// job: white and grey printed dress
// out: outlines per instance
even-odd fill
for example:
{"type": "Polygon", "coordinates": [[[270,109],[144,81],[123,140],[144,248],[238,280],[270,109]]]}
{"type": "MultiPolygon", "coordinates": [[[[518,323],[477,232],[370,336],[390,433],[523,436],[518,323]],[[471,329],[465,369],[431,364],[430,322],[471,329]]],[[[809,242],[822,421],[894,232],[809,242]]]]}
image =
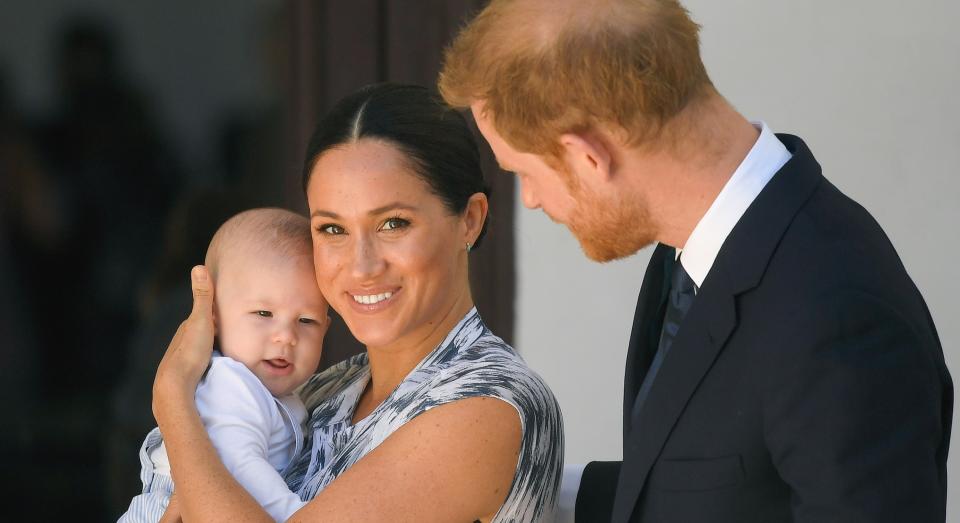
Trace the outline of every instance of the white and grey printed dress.
{"type": "Polygon", "coordinates": [[[379,445],[400,427],[418,415],[440,405],[471,397],[491,397],[500,399],[514,406],[520,415],[523,431],[520,455],[509,494],[493,522],[523,522],[550,521],[554,513],[561,478],[564,443],[561,414],[555,398],[543,380],[529,368],[515,350],[487,329],[474,308],[462,319],[441,344],[422,360],[387,399],[369,415],[354,425],[352,419],[357,402],[371,376],[366,352],[359,354],[316,375],[301,388],[300,395],[311,415],[307,428],[305,449],[284,472],[288,486],[305,501],[313,498],[333,480],[379,445]]]}

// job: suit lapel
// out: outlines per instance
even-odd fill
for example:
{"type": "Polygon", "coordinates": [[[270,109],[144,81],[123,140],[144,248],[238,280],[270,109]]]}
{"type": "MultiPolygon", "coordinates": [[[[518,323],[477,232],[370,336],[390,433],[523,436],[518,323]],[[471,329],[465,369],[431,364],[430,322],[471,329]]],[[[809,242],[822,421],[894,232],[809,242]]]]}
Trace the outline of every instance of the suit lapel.
{"type": "MultiPolygon", "coordinates": [[[[635,426],[628,420],[625,426],[624,453],[613,513],[613,522],[626,522],[630,520],[651,468],[658,458],[670,434],[688,402],[722,350],[737,324],[736,296],[754,287],[759,283],[777,244],[796,214],[822,180],[820,168],[803,142],[798,138],[787,135],[778,135],[794,156],[774,177],[751,205],[725,241],[661,368],[635,426]]],[[[635,322],[630,353],[638,352],[635,363],[647,362],[638,380],[649,366],[649,359],[643,360],[648,352],[651,359],[656,348],[656,341],[646,343],[647,350],[637,352],[633,337],[644,328],[635,322]]],[[[651,321],[649,312],[640,317],[641,308],[638,303],[638,316],[635,321],[651,321]]],[[[634,381],[632,385],[639,386],[640,381],[634,381]]]]}
{"type": "Polygon", "coordinates": [[[614,507],[614,521],[628,521],[647,475],[689,399],[713,363],[736,324],[735,299],[727,292],[706,291],[699,294],[687,315],[660,370],[639,417],[624,440],[624,457],[614,507]]]}
{"type": "Polygon", "coordinates": [[[649,261],[637,302],[629,344],[625,369],[623,406],[624,418],[623,425],[625,442],[631,426],[631,414],[637,393],[655,354],[668,290],[669,270],[674,260],[675,252],[673,248],[661,244],[657,246],[649,261]]]}

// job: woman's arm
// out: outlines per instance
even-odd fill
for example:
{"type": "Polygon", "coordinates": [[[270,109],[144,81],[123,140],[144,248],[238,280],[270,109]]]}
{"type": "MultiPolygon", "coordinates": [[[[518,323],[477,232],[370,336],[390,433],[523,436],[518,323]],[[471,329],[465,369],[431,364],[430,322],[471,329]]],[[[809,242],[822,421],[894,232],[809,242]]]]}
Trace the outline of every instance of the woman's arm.
{"type": "Polygon", "coordinates": [[[191,272],[194,302],[190,316],[179,328],[159,365],[154,385],[153,411],[163,436],[178,494],[182,518],[186,521],[256,521],[271,522],[271,518],[233,478],[221,462],[207,435],[195,406],[194,393],[211,356],[214,333],[212,313],[213,289],[205,267],[197,266],[191,272]]]}
{"type": "Polygon", "coordinates": [[[437,407],[419,415],[398,429],[379,446],[338,477],[289,520],[314,522],[399,521],[436,522],[491,520],[506,499],[513,481],[519,456],[522,432],[520,418],[515,407],[501,400],[484,396],[461,400],[437,407]]]}
{"type": "MultiPolygon", "coordinates": [[[[481,397],[461,400],[429,410],[411,420],[334,481],[312,501],[292,517],[289,521],[468,521],[492,518],[508,495],[518,461],[522,431],[517,409],[502,400],[481,397]]],[[[193,270],[194,309],[177,333],[161,363],[154,387],[154,411],[164,437],[184,521],[206,521],[272,521],[270,517],[227,471],[210,442],[195,407],[194,392],[210,356],[213,339],[212,290],[204,268],[193,270]]]]}
{"type": "Polygon", "coordinates": [[[179,504],[177,500],[176,491],[170,496],[168,504],[158,523],[182,523],[180,515],[179,504]]]}

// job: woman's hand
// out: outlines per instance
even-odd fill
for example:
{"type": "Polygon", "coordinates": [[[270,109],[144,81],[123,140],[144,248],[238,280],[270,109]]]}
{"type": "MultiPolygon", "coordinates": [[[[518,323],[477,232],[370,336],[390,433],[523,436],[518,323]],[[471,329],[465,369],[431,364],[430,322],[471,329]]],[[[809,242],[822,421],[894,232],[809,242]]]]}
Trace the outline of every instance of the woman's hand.
{"type": "Polygon", "coordinates": [[[197,386],[211,358],[214,335],[213,304],[213,285],[204,266],[193,267],[191,275],[194,302],[190,316],[182,323],[170,344],[158,368],[153,389],[153,408],[156,419],[162,433],[176,486],[175,506],[167,511],[170,518],[178,515],[186,521],[217,522],[273,522],[271,517],[226,469],[211,442],[197,411],[194,397],[197,386]]]}
{"type": "Polygon", "coordinates": [[[163,357],[158,368],[153,388],[153,410],[159,424],[163,426],[164,408],[177,404],[179,400],[188,400],[192,403],[195,390],[211,358],[214,336],[213,305],[213,286],[206,269],[203,265],[192,268],[191,279],[193,295],[193,306],[190,316],[181,324],[163,357]]]}

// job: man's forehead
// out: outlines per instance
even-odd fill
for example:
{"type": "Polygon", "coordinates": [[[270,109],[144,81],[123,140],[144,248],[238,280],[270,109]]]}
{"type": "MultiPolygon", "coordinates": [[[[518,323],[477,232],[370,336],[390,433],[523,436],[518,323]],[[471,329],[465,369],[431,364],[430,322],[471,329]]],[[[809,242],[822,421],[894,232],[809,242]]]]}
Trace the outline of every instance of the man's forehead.
{"type": "Polygon", "coordinates": [[[472,103],[470,107],[477,125],[484,137],[493,146],[495,142],[505,142],[496,130],[492,120],[492,115],[486,109],[486,103],[481,100],[472,103]]]}

